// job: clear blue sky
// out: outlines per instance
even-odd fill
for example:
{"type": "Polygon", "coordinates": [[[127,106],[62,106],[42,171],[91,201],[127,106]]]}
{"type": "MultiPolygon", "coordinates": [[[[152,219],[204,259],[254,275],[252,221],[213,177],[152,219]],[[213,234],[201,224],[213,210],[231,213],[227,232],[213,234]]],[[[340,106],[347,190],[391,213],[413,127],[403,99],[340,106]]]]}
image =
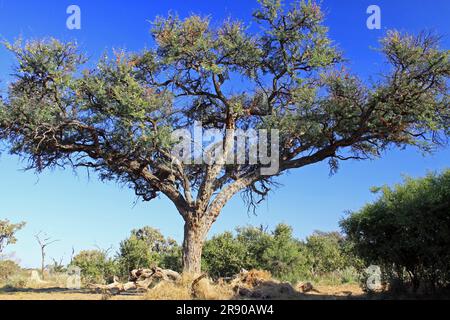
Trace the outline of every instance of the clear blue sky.
{"type": "MultiPolygon", "coordinates": [[[[48,248],[48,258],[69,257],[72,246],[78,250],[113,246],[117,248],[119,242],[126,237],[131,229],[147,225],[158,228],[165,234],[182,241],[182,220],[171,203],[164,198],[148,203],[134,203],[135,198],[132,191],[113,184],[99,183],[93,175],[89,181],[84,171],[75,176],[71,170],[47,172],[39,176],[20,170],[23,166],[17,158],[2,153],[0,160],[0,219],[8,218],[13,221],[27,221],[27,226],[18,235],[19,243],[6,249],[26,266],[37,266],[39,262],[38,246],[32,235],[41,230],[60,241],[48,248]]],[[[245,224],[273,226],[280,222],[292,224],[296,236],[303,238],[317,229],[327,231],[338,229],[338,222],[346,210],[355,210],[375,198],[368,189],[372,186],[400,182],[402,175],[421,176],[432,170],[441,170],[449,167],[450,149],[446,148],[431,156],[424,156],[415,150],[391,150],[381,160],[343,163],[338,174],[330,177],[327,164],[318,164],[289,173],[279,180],[283,185],[259,208],[257,216],[248,215],[239,195],[230,202],[213,228],[210,235],[245,224]]],[[[52,0],[30,1],[0,0],[0,37],[11,41],[21,35],[25,39],[53,36],[65,40],[76,40],[94,61],[106,50],[113,48],[141,49],[153,45],[148,32],[150,25],[148,21],[171,10],[185,16],[192,12],[210,15],[218,22],[229,16],[248,21],[256,0],[166,0],[126,1],[52,0]],[[73,31],[66,29],[66,8],[72,4],[80,5],[82,13],[82,30],[73,31]]],[[[379,38],[389,29],[394,28],[415,33],[423,29],[434,30],[444,36],[443,47],[448,49],[450,42],[450,1],[446,0],[344,0],[323,0],[331,36],[339,45],[349,60],[351,69],[366,79],[379,73],[383,66],[381,56],[371,48],[377,47],[379,38]],[[366,25],[366,8],[372,4],[380,5],[382,12],[382,30],[367,30],[366,25]]],[[[0,47],[0,78],[5,85],[10,79],[12,56],[0,47]]]]}

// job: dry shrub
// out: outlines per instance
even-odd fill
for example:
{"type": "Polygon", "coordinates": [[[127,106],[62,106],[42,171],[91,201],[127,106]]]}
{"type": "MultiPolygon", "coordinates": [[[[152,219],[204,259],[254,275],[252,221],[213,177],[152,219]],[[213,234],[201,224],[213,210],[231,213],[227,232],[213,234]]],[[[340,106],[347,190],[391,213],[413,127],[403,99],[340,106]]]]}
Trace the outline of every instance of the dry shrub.
{"type": "Polygon", "coordinates": [[[21,275],[12,275],[5,284],[2,289],[8,291],[12,291],[16,289],[20,289],[27,288],[28,286],[27,279],[25,278],[21,275]]]}
{"type": "Polygon", "coordinates": [[[232,283],[233,284],[237,284],[244,285],[247,287],[254,287],[264,282],[272,280],[272,276],[270,272],[269,271],[252,269],[254,270],[241,272],[232,283]]]}
{"type": "Polygon", "coordinates": [[[65,273],[51,273],[47,275],[46,275],[44,279],[45,284],[44,286],[60,288],[66,288],[67,286],[69,275],[65,273]]]}
{"type": "Polygon", "coordinates": [[[280,282],[272,278],[270,272],[261,270],[242,271],[231,283],[232,286],[237,295],[243,298],[262,299],[294,299],[298,298],[302,295],[289,283],[280,282]]]}
{"type": "Polygon", "coordinates": [[[21,269],[19,265],[15,262],[10,260],[0,260],[0,280],[6,280],[12,276],[18,273],[21,269]]]}
{"type": "Polygon", "coordinates": [[[153,287],[149,289],[145,296],[145,300],[188,300],[192,299],[191,294],[191,284],[193,280],[191,276],[187,275],[183,275],[180,281],[175,282],[161,281],[153,287]]]}
{"type": "Polygon", "coordinates": [[[229,300],[233,297],[234,293],[231,286],[227,284],[223,283],[214,283],[209,279],[202,279],[194,286],[193,291],[195,298],[203,300],[229,300]]]}
{"type": "Polygon", "coordinates": [[[20,270],[20,271],[14,274],[7,279],[4,283],[3,289],[7,290],[8,291],[12,291],[16,289],[21,289],[28,288],[29,286],[29,272],[26,270],[20,270]]]}
{"type": "Polygon", "coordinates": [[[262,270],[243,271],[238,275],[229,283],[222,281],[214,282],[210,279],[205,277],[201,279],[188,275],[183,275],[180,281],[174,282],[162,281],[157,284],[147,292],[144,299],[153,300],[190,300],[194,299],[205,300],[226,300],[243,298],[248,299],[297,299],[304,296],[294,288],[291,284],[277,281],[272,278],[270,272],[262,270]]]}

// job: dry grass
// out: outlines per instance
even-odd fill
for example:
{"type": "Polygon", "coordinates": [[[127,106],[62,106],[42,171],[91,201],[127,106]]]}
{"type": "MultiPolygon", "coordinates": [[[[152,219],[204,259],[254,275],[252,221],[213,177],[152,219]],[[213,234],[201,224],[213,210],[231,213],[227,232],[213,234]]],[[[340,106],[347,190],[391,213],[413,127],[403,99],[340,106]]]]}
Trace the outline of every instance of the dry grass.
{"type": "Polygon", "coordinates": [[[272,281],[272,276],[270,272],[263,270],[258,270],[254,269],[247,272],[241,273],[231,284],[249,287],[254,287],[264,282],[271,281],[272,281]]]}
{"type": "Polygon", "coordinates": [[[283,282],[273,279],[270,272],[262,270],[250,270],[250,271],[242,273],[231,282],[231,285],[237,296],[235,297],[249,299],[275,299],[279,300],[294,299],[299,299],[305,297],[289,283],[283,282]]]}
{"type": "Polygon", "coordinates": [[[210,300],[231,300],[234,295],[232,288],[228,285],[224,283],[213,283],[208,279],[202,279],[197,285],[194,289],[194,293],[197,299],[210,300]]]}
{"type": "Polygon", "coordinates": [[[189,300],[193,299],[206,300],[230,300],[233,296],[233,292],[230,286],[223,284],[215,284],[210,279],[204,278],[194,285],[193,284],[195,278],[191,275],[183,275],[180,281],[175,283],[162,281],[148,291],[144,298],[148,300],[189,300]]]}
{"type": "Polygon", "coordinates": [[[220,300],[243,299],[303,299],[308,298],[304,294],[296,290],[291,284],[278,281],[272,278],[269,272],[261,270],[249,270],[251,271],[241,273],[230,282],[220,281],[214,282],[206,277],[195,283],[195,278],[184,274],[180,281],[175,283],[171,282],[161,282],[148,291],[144,298],[150,300],[189,300],[193,299],[204,300],[220,300]]]}
{"type": "Polygon", "coordinates": [[[192,277],[184,275],[180,281],[176,283],[161,281],[155,286],[149,290],[145,296],[145,299],[150,300],[191,300],[190,286],[192,282],[192,277]]]}
{"type": "Polygon", "coordinates": [[[6,290],[23,289],[30,288],[34,289],[57,288],[62,288],[66,287],[68,278],[66,274],[62,273],[54,274],[46,274],[45,280],[42,280],[36,271],[28,270],[22,270],[22,271],[10,277],[2,283],[0,283],[0,291],[2,288],[4,292],[6,290]]]}

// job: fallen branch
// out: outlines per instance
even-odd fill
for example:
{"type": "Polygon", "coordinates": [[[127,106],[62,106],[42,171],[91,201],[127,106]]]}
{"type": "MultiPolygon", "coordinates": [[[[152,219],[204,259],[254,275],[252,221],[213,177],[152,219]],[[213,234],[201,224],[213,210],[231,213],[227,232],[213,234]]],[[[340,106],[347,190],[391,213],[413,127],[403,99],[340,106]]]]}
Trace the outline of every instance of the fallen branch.
{"type": "Polygon", "coordinates": [[[138,269],[131,271],[130,276],[130,281],[126,283],[122,283],[118,281],[117,277],[114,277],[114,282],[108,285],[92,284],[88,285],[88,288],[92,289],[92,290],[118,294],[132,290],[134,290],[146,292],[154,281],[162,281],[175,282],[181,279],[180,274],[172,270],[164,269],[158,267],[154,267],[150,269],[138,269]]]}

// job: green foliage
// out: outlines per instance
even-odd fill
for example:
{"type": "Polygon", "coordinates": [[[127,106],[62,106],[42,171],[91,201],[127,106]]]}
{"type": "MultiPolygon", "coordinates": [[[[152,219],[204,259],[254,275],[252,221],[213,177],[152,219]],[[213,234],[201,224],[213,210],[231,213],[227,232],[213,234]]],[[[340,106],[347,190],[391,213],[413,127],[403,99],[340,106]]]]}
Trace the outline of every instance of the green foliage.
{"type": "Polygon", "coordinates": [[[140,229],[132,230],[130,237],[121,242],[117,258],[118,263],[121,269],[121,275],[125,276],[129,275],[129,272],[135,269],[142,268],[148,268],[157,265],[163,268],[168,268],[174,270],[181,270],[181,250],[174,239],[164,237],[159,230],[147,226],[140,229]]]}
{"type": "Polygon", "coordinates": [[[120,266],[121,270],[121,275],[125,276],[129,275],[130,271],[141,268],[148,268],[153,265],[157,265],[159,261],[157,255],[152,255],[146,242],[137,238],[136,236],[132,235],[131,237],[121,242],[118,255],[118,262],[120,266]]]}
{"type": "Polygon", "coordinates": [[[205,242],[203,250],[203,260],[202,258],[203,269],[211,276],[216,278],[221,277],[229,277],[238,273],[240,269],[245,267],[246,265],[245,259],[248,251],[244,243],[237,241],[231,232],[225,232],[215,236],[211,239],[205,242]]]}
{"type": "Polygon", "coordinates": [[[373,191],[381,192],[379,199],[373,203],[367,205],[358,212],[354,212],[346,219],[341,222],[341,226],[352,243],[357,254],[361,256],[367,264],[379,265],[382,269],[385,280],[411,283],[414,289],[431,290],[448,287],[450,283],[450,253],[448,249],[450,245],[450,169],[440,174],[430,174],[424,178],[419,179],[405,178],[404,183],[393,188],[385,187],[379,188],[373,191]]]}
{"type": "Polygon", "coordinates": [[[316,231],[314,234],[307,238],[306,242],[306,246],[308,254],[309,264],[311,268],[311,272],[315,275],[320,275],[344,269],[349,266],[349,258],[344,249],[345,239],[337,232],[328,232],[330,233],[316,231]]]}
{"type": "Polygon", "coordinates": [[[272,235],[270,243],[268,247],[262,255],[262,261],[264,261],[265,267],[264,269],[268,270],[277,278],[294,282],[299,279],[306,276],[307,261],[306,258],[306,248],[297,240],[293,236],[292,231],[292,227],[284,224],[280,224],[275,229],[272,235]]]}
{"type": "Polygon", "coordinates": [[[316,233],[304,242],[299,241],[292,236],[292,227],[280,223],[273,232],[268,232],[261,228],[250,227],[238,228],[235,237],[230,231],[215,236],[211,239],[206,241],[203,251],[203,269],[214,277],[228,277],[236,274],[242,269],[261,269],[269,271],[278,279],[294,282],[301,280],[327,276],[333,273],[343,281],[354,281],[356,271],[350,269],[353,262],[345,249],[346,241],[337,233],[316,233]]]}
{"type": "Polygon", "coordinates": [[[17,239],[16,240],[15,234],[25,226],[25,222],[22,222],[17,224],[13,224],[8,220],[0,220],[0,254],[1,254],[3,250],[7,245],[16,243],[17,239]]]}
{"type": "Polygon", "coordinates": [[[86,250],[79,253],[74,257],[71,265],[81,268],[81,274],[82,278],[85,283],[107,283],[111,282],[113,278],[117,273],[117,265],[113,259],[109,258],[106,251],[98,250],[86,250]]]}
{"type": "Polygon", "coordinates": [[[163,268],[164,268],[180,272],[182,271],[182,250],[181,246],[176,245],[178,246],[173,246],[173,248],[169,251],[163,254],[162,255],[160,259],[160,264],[159,265],[163,268]]]}
{"type": "Polygon", "coordinates": [[[253,227],[249,227],[237,228],[236,241],[240,242],[245,246],[247,250],[246,255],[244,255],[244,264],[243,268],[248,269],[264,269],[265,263],[263,257],[265,253],[266,249],[270,247],[272,241],[272,237],[270,233],[263,229],[262,225],[260,228],[253,227]]]}
{"type": "MultiPolygon", "coordinates": [[[[390,145],[415,145],[427,150],[440,142],[437,137],[448,130],[448,77],[450,73],[449,52],[439,48],[439,39],[429,33],[414,37],[391,30],[381,42],[381,51],[393,68],[375,86],[369,87],[342,67],[344,60],[340,51],[329,37],[321,7],[314,1],[293,1],[290,5],[278,0],[262,0],[252,16],[261,29],[253,34],[245,23],[229,19],[215,28],[208,18],[195,15],[182,19],[175,15],[156,18],[151,33],[155,40],[155,48],[137,53],[115,52],[113,59],[106,56],[91,70],[82,70],[86,58],[77,51],[76,43],[63,43],[54,39],[5,45],[19,61],[7,97],[0,103],[0,137],[8,141],[11,153],[29,157],[30,167],[39,170],[57,165],[85,166],[99,171],[103,179],[114,179],[130,186],[145,200],[153,200],[160,191],[176,202],[181,200],[168,177],[172,175],[189,191],[198,187],[203,170],[188,168],[182,172],[170,170],[167,165],[173,160],[168,154],[173,143],[169,133],[174,129],[190,129],[193,120],[203,121],[203,125],[221,129],[228,125],[245,128],[276,128],[281,130],[280,157],[284,171],[327,159],[335,171],[340,160],[375,157],[390,145]],[[244,79],[247,90],[239,92],[226,89],[235,79],[244,79]],[[426,139],[431,132],[433,139],[426,139]]],[[[226,172],[231,176],[242,176],[255,168],[236,166],[226,172]]],[[[256,177],[252,183],[268,178],[256,177]]]]}
{"type": "Polygon", "coordinates": [[[0,280],[2,280],[3,281],[16,274],[21,270],[20,266],[15,262],[10,260],[0,260],[0,280]]]}
{"type": "Polygon", "coordinates": [[[131,235],[135,237],[139,240],[144,241],[151,252],[161,254],[170,253],[177,245],[176,241],[171,238],[165,238],[163,234],[158,230],[148,226],[131,231],[131,235]]]}

